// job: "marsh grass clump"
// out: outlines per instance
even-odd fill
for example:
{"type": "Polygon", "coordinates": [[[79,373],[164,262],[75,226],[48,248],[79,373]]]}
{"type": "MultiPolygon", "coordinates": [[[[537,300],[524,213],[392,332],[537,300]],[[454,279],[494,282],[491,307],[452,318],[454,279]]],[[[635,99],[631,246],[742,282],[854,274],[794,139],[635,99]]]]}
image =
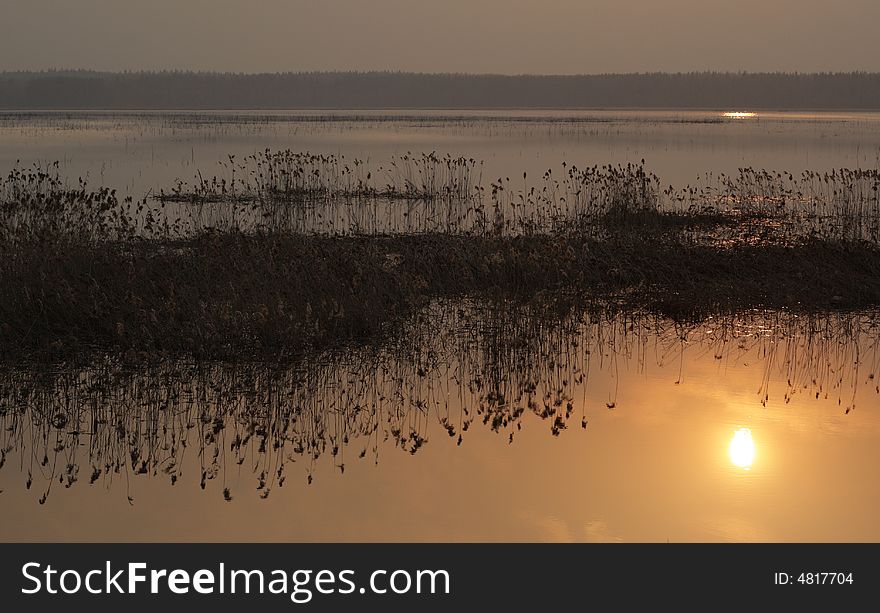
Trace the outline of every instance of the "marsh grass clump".
{"type": "Polygon", "coordinates": [[[164,206],[170,204],[182,205],[184,215],[189,217],[193,233],[212,228],[330,234],[345,234],[432,231],[463,232],[470,224],[466,220],[479,193],[481,164],[474,159],[427,153],[396,156],[384,165],[373,165],[361,159],[348,160],[343,156],[305,152],[264,150],[239,162],[232,156],[222,163],[222,174],[205,180],[200,173],[192,185],[179,180],[169,192],[162,190],[154,198],[164,206]]]}
{"type": "Polygon", "coordinates": [[[37,164],[29,168],[15,166],[0,182],[0,249],[39,244],[56,247],[118,244],[146,239],[166,239],[183,236],[187,231],[180,218],[173,218],[149,206],[147,199],[136,201],[129,195],[120,199],[115,190],[107,187],[92,188],[81,177],[73,187],[58,174],[58,162],[48,167],[37,164]]]}
{"type": "Polygon", "coordinates": [[[190,204],[120,200],[109,188],[89,189],[83,181],[72,189],[51,169],[12,170],[0,187],[0,351],[7,356],[35,356],[47,360],[106,352],[161,352],[213,360],[303,355],[317,348],[387,335],[435,298],[494,297],[566,292],[652,310],[680,319],[757,307],[786,307],[806,312],[827,309],[862,308],[880,304],[880,250],[875,239],[878,173],[861,171],[795,176],[744,171],[703,188],[661,189],[659,179],[637,164],[580,169],[570,166],[559,180],[548,170],[537,189],[523,176],[522,190],[506,179],[493,182],[490,193],[463,178],[476,163],[426,154],[402,161],[400,193],[435,190],[442,198],[378,205],[376,199],[338,202],[326,194],[325,177],[344,177],[360,190],[362,172],[335,158],[266,153],[245,165],[229,160],[237,169],[228,193],[246,194],[248,182],[263,181],[254,193],[315,191],[321,203],[222,201],[190,204]]]}
{"type": "Polygon", "coordinates": [[[493,211],[493,233],[507,235],[530,234],[573,234],[592,237],[606,236],[610,233],[621,233],[636,227],[646,227],[646,220],[654,220],[662,215],[662,194],[659,178],[647,171],[643,162],[638,164],[594,166],[583,169],[563,163],[563,176],[558,180],[551,169],[545,172],[536,185],[529,186],[527,173],[523,175],[523,185],[521,189],[508,178],[491,183],[491,207],[493,211]]]}
{"type": "Polygon", "coordinates": [[[188,219],[189,234],[211,229],[334,235],[406,233],[436,233],[515,236],[534,234],[574,234],[596,238],[620,237],[627,234],[665,233],[677,229],[678,239],[724,242],[792,242],[818,240],[847,244],[880,242],[880,171],[865,169],[794,173],[742,168],[735,174],[706,175],[693,186],[663,187],[659,177],[647,170],[645,162],[585,167],[562,163],[561,174],[549,169],[535,180],[524,174],[521,180],[503,176],[483,186],[481,164],[470,158],[408,153],[377,165],[362,160],[303,152],[266,150],[239,162],[232,156],[223,163],[223,175],[204,180],[200,173],[192,187],[181,181],[169,192],[159,191],[157,202],[182,206],[173,217],[188,219]]]}
{"type": "Polygon", "coordinates": [[[120,202],[114,190],[104,187],[91,191],[82,178],[76,187],[69,186],[58,176],[56,164],[48,168],[37,166],[28,169],[14,167],[0,183],[0,242],[7,245],[18,242],[38,241],[49,242],[97,242],[129,236],[134,230],[130,216],[123,213],[125,209],[131,209],[132,200],[127,198],[120,202]]]}
{"type": "Polygon", "coordinates": [[[735,230],[744,240],[796,242],[818,240],[840,244],[880,244],[880,169],[836,169],[826,172],[804,171],[799,176],[791,173],[745,167],[730,175],[722,173],[705,177],[703,186],[680,190],[668,189],[667,194],[681,209],[690,214],[706,212],[723,215],[735,222],[735,230]]]}
{"type": "Polygon", "coordinates": [[[543,236],[497,237],[426,235],[375,237],[319,237],[228,233],[206,235],[183,241],[129,241],[94,244],[20,243],[0,263],[0,278],[5,289],[0,298],[0,349],[5,356],[73,357],[106,352],[162,352],[208,359],[254,359],[298,355],[335,344],[380,337],[392,331],[431,300],[438,298],[512,296],[565,292],[657,311],[676,318],[691,318],[755,307],[784,307],[804,311],[864,307],[880,304],[880,251],[823,245],[719,247],[654,240],[609,241],[564,237],[549,241],[543,236]]]}
{"type": "Polygon", "coordinates": [[[181,181],[169,192],[160,191],[157,199],[170,202],[217,202],[240,200],[266,202],[276,200],[291,204],[305,204],[314,201],[338,198],[347,199],[381,198],[393,200],[409,200],[430,201],[444,199],[469,199],[480,184],[479,163],[472,158],[439,155],[435,152],[415,154],[411,152],[391,158],[387,164],[377,166],[356,158],[349,160],[344,155],[318,154],[288,150],[274,151],[268,149],[237,161],[233,155],[221,163],[222,175],[205,179],[199,174],[193,186],[181,181]]]}

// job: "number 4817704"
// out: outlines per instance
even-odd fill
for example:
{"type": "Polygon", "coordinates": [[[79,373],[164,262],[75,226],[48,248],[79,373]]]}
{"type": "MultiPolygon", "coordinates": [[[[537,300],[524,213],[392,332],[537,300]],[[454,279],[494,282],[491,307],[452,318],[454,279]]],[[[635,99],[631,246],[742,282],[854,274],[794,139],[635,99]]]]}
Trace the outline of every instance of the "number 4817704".
{"type": "Polygon", "coordinates": [[[797,577],[796,581],[801,584],[806,585],[846,584],[853,584],[853,574],[840,572],[803,572],[797,577]]]}

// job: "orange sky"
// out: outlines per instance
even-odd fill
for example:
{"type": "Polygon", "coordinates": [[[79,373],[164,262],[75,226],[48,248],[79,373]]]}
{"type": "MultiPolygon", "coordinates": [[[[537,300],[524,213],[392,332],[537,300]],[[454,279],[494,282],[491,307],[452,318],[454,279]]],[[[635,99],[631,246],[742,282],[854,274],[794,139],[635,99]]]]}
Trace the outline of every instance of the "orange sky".
{"type": "Polygon", "coordinates": [[[577,73],[699,70],[880,71],[880,38],[875,30],[880,20],[880,3],[875,0],[664,0],[320,0],[153,0],[149,2],[118,0],[4,0],[0,30],[0,69],[91,68],[107,70],[172,68],[239,71],[382,70],[523,73],[577,73]]]}

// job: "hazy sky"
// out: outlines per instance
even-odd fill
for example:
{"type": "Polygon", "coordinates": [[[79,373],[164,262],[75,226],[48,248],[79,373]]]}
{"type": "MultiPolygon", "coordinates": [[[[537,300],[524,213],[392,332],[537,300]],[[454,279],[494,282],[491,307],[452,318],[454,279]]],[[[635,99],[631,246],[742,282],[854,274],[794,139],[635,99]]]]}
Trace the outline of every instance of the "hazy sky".
{"type": "Polygon", "coordinates": [[[106,70],[174,68],[229,71],[382,70],[523,73],[574,73],[713,70],[880,71],[880,0],[282,0],[0,0],[0,69],[90,68],[106,70]]]}

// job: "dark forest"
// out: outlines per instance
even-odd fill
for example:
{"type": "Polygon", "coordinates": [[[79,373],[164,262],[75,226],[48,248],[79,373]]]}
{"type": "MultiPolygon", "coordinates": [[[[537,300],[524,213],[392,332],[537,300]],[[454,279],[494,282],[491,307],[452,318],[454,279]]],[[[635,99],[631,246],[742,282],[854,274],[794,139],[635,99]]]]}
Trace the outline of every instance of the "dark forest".
{"type": "Polygon", "coordinates": [[[806,74],[768,73],[684,73],[620,74],[569,76],[521,76],[369,72],[257,74],[165,72],[106,73],[88,71],[0,72],[0,108],[25,110],[52,109],[333,109],[416,108],[474,109],[485,108],[646,108],[863,109],[880,109],[880,74],[859,72],[806,74]]]}

